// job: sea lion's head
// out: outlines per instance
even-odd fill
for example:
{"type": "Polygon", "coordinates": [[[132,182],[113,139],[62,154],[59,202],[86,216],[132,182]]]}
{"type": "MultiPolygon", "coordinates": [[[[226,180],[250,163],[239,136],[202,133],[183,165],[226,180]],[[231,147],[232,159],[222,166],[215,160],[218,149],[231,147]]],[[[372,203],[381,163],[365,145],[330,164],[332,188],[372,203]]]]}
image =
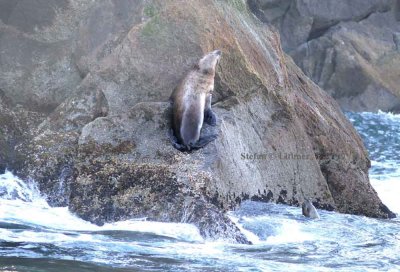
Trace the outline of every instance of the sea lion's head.
{"type": "Polygon", "coordinates": [[[201,73],[206,74],[214,75],[215,73],[215,68],[222,54],[223,53],[219,50],[215,50],[207,54],[201,58],[197,65],[197,67],[201,73]]]}

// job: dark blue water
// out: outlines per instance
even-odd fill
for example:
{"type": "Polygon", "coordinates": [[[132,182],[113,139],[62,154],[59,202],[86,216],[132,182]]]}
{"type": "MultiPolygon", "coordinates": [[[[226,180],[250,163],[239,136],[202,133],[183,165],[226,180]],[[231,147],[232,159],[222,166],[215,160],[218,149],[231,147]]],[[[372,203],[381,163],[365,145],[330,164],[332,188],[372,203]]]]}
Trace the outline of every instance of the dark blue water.
{"type": "MultiPolygon", "coordinates": [[[[72,271],[76,272],[83,271],[400,271],[400,220],[380,220],[357,216],[340,214],[333,212],[320,211],[321,220],[313,220],[303,217],[299,208],[282,205],[248,202],[243,203],[240,209],[230,214],[254,244],[250,245],[240,245],[230,244],[224,241],[204,241],[195,227],[187,224],[174,224],[140,221],[125,221],[98,227],[75,217],[65,208],[52,208],[47,205],[33,184],[27,184],[8,172],[0,177],[0,271],[72,271]]],[[[385,203],[395,212],[400,213],[399,188],[400,179],[399,168],[400,116],[385,114],[349,113],[348,116],[362,135],[371,154],[372,164],[371,175],[372,183],[385,203]]]]}

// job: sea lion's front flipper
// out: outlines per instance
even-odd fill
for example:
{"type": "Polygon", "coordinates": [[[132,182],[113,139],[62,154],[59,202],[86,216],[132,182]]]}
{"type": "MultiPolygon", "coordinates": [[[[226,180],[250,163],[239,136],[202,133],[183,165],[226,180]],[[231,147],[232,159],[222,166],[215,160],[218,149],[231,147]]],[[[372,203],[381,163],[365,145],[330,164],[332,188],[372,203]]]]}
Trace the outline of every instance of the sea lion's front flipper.
{"type": "Polygon", "coordinates": [[[216,126],[217,124],[217,118],[214,112],[210,109],[206,111],[205,114],[204,122],[205,122],[210,125],[212,126],[216,126]]]}
{"type": "Polygon", "coordinates": [[[217,119],[215,113],[212,111],[211,106],[212,95],[211,93],[207,95],[205,104],[204,117],[204,122],[212,126],[216,126],[217,122],[217,119]]]}

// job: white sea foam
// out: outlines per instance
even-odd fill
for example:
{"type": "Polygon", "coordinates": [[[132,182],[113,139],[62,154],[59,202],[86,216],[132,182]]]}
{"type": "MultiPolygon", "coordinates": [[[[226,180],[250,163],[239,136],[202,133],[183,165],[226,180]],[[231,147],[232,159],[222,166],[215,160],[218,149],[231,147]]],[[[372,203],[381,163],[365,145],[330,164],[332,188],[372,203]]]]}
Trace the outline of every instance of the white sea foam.
{"type": "Polygon", "coordinates": [[[380,110],[379,109],[377,113],[369,112],[365,112],[359,113],[364,117],[374,117],[379,116],[383,119],[386,119],[397,122],[400,122],[400,114],[397,114],[389,112],[384,112],[380,110]]]}
{"type": "Polygon", "coordinates": [[[260,241],[259,237],[250,231],[246,230],[243,226],[243,225],[239,223],[239,218],[234,216],[232,212],[228,213],[229,218],[230,218],[245,236],[251,243],[256,244],[260,243],[260,241]]]}
{"type": "Polygon", "coordinates": [[[367,148],[369,149],[371,160],[370,178],[372,186],[374,187],[383,203],[391,210],[400,216],[400,202],[398,198],[400,194],[400,161],[398,155],[400,151],[400,115],[378,111],[378,113],[365,112],[363,113],[349,113],[350,120],[355,124],[356,128],[363,138],[367,148]]]}
{"type": "Polygon", "coordinates": [[[371,183],[375,190],[377,191],[378,195],[382,201],[390,210],[394,212],[399,216],[400,216],[400,198],[399,200],[400,192],[400,178],[393,177],[395,178],[381,179],[379,180],[375,179],[371,179],[371,183]]]}
{"type": "Polygon", "coordinates": [[[121,221],[113,223],[106,224],[98,229],[101,230],[121,230],[141,232],[148,233],[153,233],[159,235],[180,239],[187,241],[203,241],[198,229],[194,225],[190,224],[180,223],[170,223],[149,221],[137,220],[128,220],[126,221],[121,221]]]}
{"type": "Polygon", "coordinates": [[[370,177],[371,184],[377,192],[379,197],[382,201],[390,210],[394,212],[400,217],[400,202],[399,198],[400,192],[400,165],[395,161],[384,161],[386,162],[371,161],[372,168],[377,167],[384,169],[392,169],[386,173],[382,174],[371,174],[370,177]]]}
{"type": "Polygon", "coordinates": [[[293,220],[281,220],[281,224],[278,229],[278,233],[267,238],[266,243],[271,244],[280,244],[295,243],[299,243],[310,240],[313,240],[313,236],[309,233],[302,231],[301,226],[297,221],[293,220]]]}
{"type": "Polygon", "coordinates": [[[25,183],[20,179],[15,176],[7,170],[4,174],[0,175],[0,199],[19,199],[25,201],[30,201],[40,198],[40,194],[38,190],[33,182],[29,183],[25,183]]]}
{"type": "MultiPolygon", "coordinates": [[[[140,220],[129,220],[106,224],[100,227],[77,217],[69,211],[67,207],[50,207],[34,185],[33,183],[28,185],[20,179],[16,177],[10,172],[0,175],[0,188],[2,189],[0,199],[0,221],[8,223],[20,224],[44,227],[52,230],[75,231],[128,231],[148,233],[179,239],[194,241],[203,241],[198,229],[194,225],[181,223],[173,223],[155,222],[140,220]]],[[[24,239],[30,237],[36,237],[34,233],[28,231],[19,233],[19,239],[24,239]]],[[[67,236],[54,234],[48,237],[50,241],[56,237],[63,239],[71,239],[67,236]]],[[[2,230],[0,237],[5,237],[7,233],[2,230]]],[[[8,237],[13,241],[17,237],[8,237]]],[[[44,237],[38,237],[39,241],[44,237]]]]}
{"type": "Polygon", "coordinates": [[[16,232],[11,230],[0,228],[0,237],[5,240],[9,242],[19,242],[42,243],[49,243],[72,242],[77,242],[75,241],[84,242],[93,241],[93,236],[89,234],[62,233],[58,232],[44,231],[27,230],[21,231],[16,232]]]}

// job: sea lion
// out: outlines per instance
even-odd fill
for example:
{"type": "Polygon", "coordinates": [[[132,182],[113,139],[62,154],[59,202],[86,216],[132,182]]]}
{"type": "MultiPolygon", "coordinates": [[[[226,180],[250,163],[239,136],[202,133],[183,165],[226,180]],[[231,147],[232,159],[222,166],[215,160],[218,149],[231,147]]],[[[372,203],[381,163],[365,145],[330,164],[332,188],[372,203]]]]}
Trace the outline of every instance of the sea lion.
{"type": "Polygon", "coordinates": [[[307,217],[309,217],[315,219],[319,219],[320,217],[316,209],[312,203],[309,199],[305,199],[302,205],[302,214],[307,217]]]}
{"type": "Polygon", "coordinates": [[[221,56],[221,50],[215,50],[203,56],[195,66],[188,73],[173,92],[170,99],[172,103],[172,127],[171,140],[174,147],[181,151],[188,151],[201,148],[217,138],[217,135],[211,135],[200,137],[200,132],[204,122],[215,127],[217,119],[211,108],[212,93],[214,88],[214,79],[216,66],[221,56]]]}

